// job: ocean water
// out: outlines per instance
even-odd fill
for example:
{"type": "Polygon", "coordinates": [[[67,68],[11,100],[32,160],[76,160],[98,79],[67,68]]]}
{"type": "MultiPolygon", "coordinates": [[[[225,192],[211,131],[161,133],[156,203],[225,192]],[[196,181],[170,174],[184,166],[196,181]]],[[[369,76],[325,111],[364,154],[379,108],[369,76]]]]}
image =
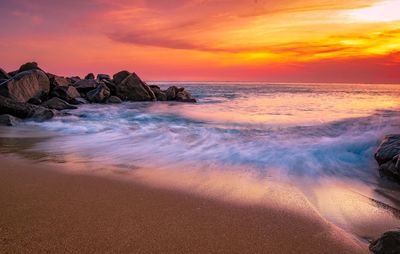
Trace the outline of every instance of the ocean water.
{"type": "Polygon", "coordinates": [[[184,86],[199,102],[195,104],[163,102],[124,103],[120,105],[82,105],[76,110],[68,111],[68,115],[58,117],[46,122],[24,122],[20,128],[48,133],[49,138],[34,145],[31,150],[58,156],[63,161],[76,163],[76,170],[91,173],[132,175],[147,182],[208,193],[217,191],[219,196],[227,197],[231,195],[242,200],[262,199],[268,192],[264,187],[270,183],[281,182],[291,186],[297,186],[324,216],[343,226],[349,215],[364,206],[375,210],[378,203],[389,207],[383,213],[392,218],[385,218],[386,224],[381,222],[375,224],[400,226],[397,212],[398,204],[396,187],[379,178],[373,155],[380,141],[386,134],[400,133],[400,85],[334,84],[293,84],[189,82],[173,83],[157,82],[162,88],[171,85],[184,86]],[[351,204],[354,197],[348,195],[355,192],[369,199],[351,204]],[[347,201],[346,210],[340,205],[347,201]],[[371,206],[371,199],[377,202],[371,206]]]}

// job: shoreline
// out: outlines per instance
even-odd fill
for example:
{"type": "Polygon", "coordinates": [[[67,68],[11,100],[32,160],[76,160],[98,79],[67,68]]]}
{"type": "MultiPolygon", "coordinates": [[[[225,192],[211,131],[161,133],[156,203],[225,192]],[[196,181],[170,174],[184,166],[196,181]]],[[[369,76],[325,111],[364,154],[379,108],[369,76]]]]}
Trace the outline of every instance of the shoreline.
{"type": "Polygon", "coordinates": [[[345,233],[321,217],[315,216],[312,212],[307,216],[279,207],[263,207],[255,205],[240,205],[197,196],[182,192],[151,187],[132,182],[122,181],[95,176],[62,173],[62,170],[54,170],[57,165],[49,165],[42,163],[30,163],[29,160],[1,155],[2,163],[0,170],[0,201],[2,205],[0,216],[0,252],[10,252],[37,253],[50,252],[65,253],[78,252],[97,253],[101,252],[136,253],[322,253],[367,253],[367,242],[361,242],[345,233]]]}

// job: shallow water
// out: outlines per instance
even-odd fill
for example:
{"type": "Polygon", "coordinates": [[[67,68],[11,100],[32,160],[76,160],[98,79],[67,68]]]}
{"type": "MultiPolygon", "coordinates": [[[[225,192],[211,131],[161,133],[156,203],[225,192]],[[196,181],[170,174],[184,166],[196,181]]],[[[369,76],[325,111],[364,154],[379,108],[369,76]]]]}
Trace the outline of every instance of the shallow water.
{"type": "MultiPolygon", "coordinates": [[[[1,137],[10,138],[31,133],[45,133],[49,138],[30,146],[28,151],[51,154],[66,162],[75,162],[81,166],[74,168],[79,171],[112,174],[132,173],[137,177],[154,184],[176,187],[201,193],[244,201],[258,201],[269,192],[264,188],[268,183],[279,182],[296,186],[323,216],[344,228],[361,236],[367,232],[400,226],[398,214],[399,202],[396,198],[399,194],[397,186],[382,181],[377,175],[373,152],[385,134],[400,133],[400,85],[324,84],[202,83],[177,83],[190,91],[199,101],[195,104],[173,103],[169,102],[127,103],[120,105],[83,105],[77,110],[69,111],[70,115],[59,117],[47,122],[23,122],[20,127],[22,131],[2,131],[1,137]],[[355,223],[354,212],[362,207],[365,212],[363,221],[355,223]],[[365,220],[370,222],[372,229],[366,230],[365,220]],[[383,209],[379,202],[388,206],[383,209]],[[366,217],[374,215],[374,219],[366,217]]],[[[157,83],[163,87],[168,84],[157,83]]]]}

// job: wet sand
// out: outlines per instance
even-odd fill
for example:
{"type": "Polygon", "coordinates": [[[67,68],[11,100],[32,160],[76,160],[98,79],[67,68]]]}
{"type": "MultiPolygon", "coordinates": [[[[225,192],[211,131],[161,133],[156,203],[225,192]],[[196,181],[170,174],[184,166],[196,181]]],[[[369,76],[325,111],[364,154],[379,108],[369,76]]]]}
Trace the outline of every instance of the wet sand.
{"type": "Polygon", "coordinates": [[[144,186],[136,183],[114,180],[101,177],[62,173],[49,166],[10,156],[0,156],[0,253],[281,253],[335,253],[348,254],[367,253],[367,243],[356,240],[312,212],[308,216],[276,207],[263,207],[255,205],[240,205],[203,198],[181,192],[144,186]]]}

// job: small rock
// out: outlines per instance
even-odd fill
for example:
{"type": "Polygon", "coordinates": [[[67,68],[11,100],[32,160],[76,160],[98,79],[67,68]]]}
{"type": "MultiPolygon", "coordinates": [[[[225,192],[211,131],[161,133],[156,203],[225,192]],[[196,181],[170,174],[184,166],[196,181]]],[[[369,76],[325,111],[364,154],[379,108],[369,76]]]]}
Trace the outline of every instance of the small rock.
{"type": "Polygon", "coordinates": [[[176,86],[172,86],[170,87],[165,91],[167,98],[167,100],[174,100],[176,99],[176,95],[179,89],[176,86]]]}
{"type": "Polygon", "coordinates": [[[42,104],[42,100],[39,98],[34,97],[34,98],[29,99],[27,103],[33,104],[34,105],[38,105],[42,104]]]}
{"type": "Polygon", "coordinates": [[[42,102],[42,106],[44,106],[51,109],[61,110],[68,109],[77,109],[77,107],[72,105],[61,99],[56,97],[54,97],[49,100],[43,103],[42,102]]]}
{"type": "Polygon", "coordinates": [[[58,86],[60,87],[55,87],[52,91],[50,95],[53,97],[57,97],[68,102],[72,101],[75,98],[80,97],[80,94],[75,87],[71,86],[66,87],[64,86],[58,86]]]}
{"type": "Polygon", "coordinates": [[[153,92],[154,93],[157,100],[158,101],[165,101],[167,100],[167,96],[166,93],[161,90],[159,86],[155,85],[151,85],[149,86],[150,88],[153,92]]]}
{"type": "Polygon", "coordinates": [[[100,81],[98,82],[105,80],[111,80],[110,76],[107,74],[98,74],[96,79],[98,80],[96,81],[100,81]]]}
{"type": "Polygon", "coordinates": [[[179,91],[176,95],[176,100],[182,102],[186,102],[195,103],[196,101],[197,100],[193,98],[190,93],[185,90],[181,90],[183,91],[179,91]]]}
{"type": "Polygon", "coordinates": [[[25,72],[23,71],[37,70],[41,70],[36,62],[28,62],[20,66],[19,71],[18,69],[17,73],[25,72]]]}
{"type": "Polygon", "coordinates": [[[399,254],[400,252],[400,231],[390,231],[385,233],[381,236],[381,237],[371,243],[369,246],[370,251],[374,253],[375,254],[399,254]]]}
{"type": "Polygon", "coordinates": [[[92,90],[87,93],[87,99],[91,102],[100,103],[105,102],[105,101],[109,96],[110,98],[110,90],[105,84],[101,82],[99,86],[96,89],[92,90]]]}
{"type": "Polygon", "coordinates": [[[125,70],[123,71],[121,71],[113,75],[113,82],[117,85],[118,85],[126,78],[130,75],[130,72],[129,72],[125,70]]]}
{"type": "Polygon", "coordinates": [[[87,80],[94,80],[95,78],[94,74],[92,73],[90,73],[86,75],[85,78],[87,80]]]}
{"type": "Polygon", "coordinates": [[[117,104],[122,103],[122,101],[119,97],[115,96],[110,96],[106,101],[107,104],[117,104]]]}
{"type": "Polygon", "coordinates": [[[80,92],[87,92],[96,88],[99,84],[96,80],[92,79],[82,79],[84,80],[80,80],[73,84],[74,87],[80,92]]]}
{"type": "Polygon", "coordinates": [[[81,97],[77,97],[70,101],[71,104],[76,105],[87,104],[88,102],[88,101],[81,97]]]}
{"type": "Polygon", "coordinates": [[[2,69],[0,67],[0,79],[5,79],[6,80],[11,78],[11,76],[6,72],[2,69]]]}
{"type": "Polygon", "coordinates": [[[78,76],[75,76],[67,78],[70,83],[73,84],[81,80],[82,79],[78,76]]]}
{"type": "Polygon", "coordinates": [[[11,115],[7,114],[2,114],[4,115],[0,115],[0,125],[5,126],[14,126],[21,120],[11,115]]]}

